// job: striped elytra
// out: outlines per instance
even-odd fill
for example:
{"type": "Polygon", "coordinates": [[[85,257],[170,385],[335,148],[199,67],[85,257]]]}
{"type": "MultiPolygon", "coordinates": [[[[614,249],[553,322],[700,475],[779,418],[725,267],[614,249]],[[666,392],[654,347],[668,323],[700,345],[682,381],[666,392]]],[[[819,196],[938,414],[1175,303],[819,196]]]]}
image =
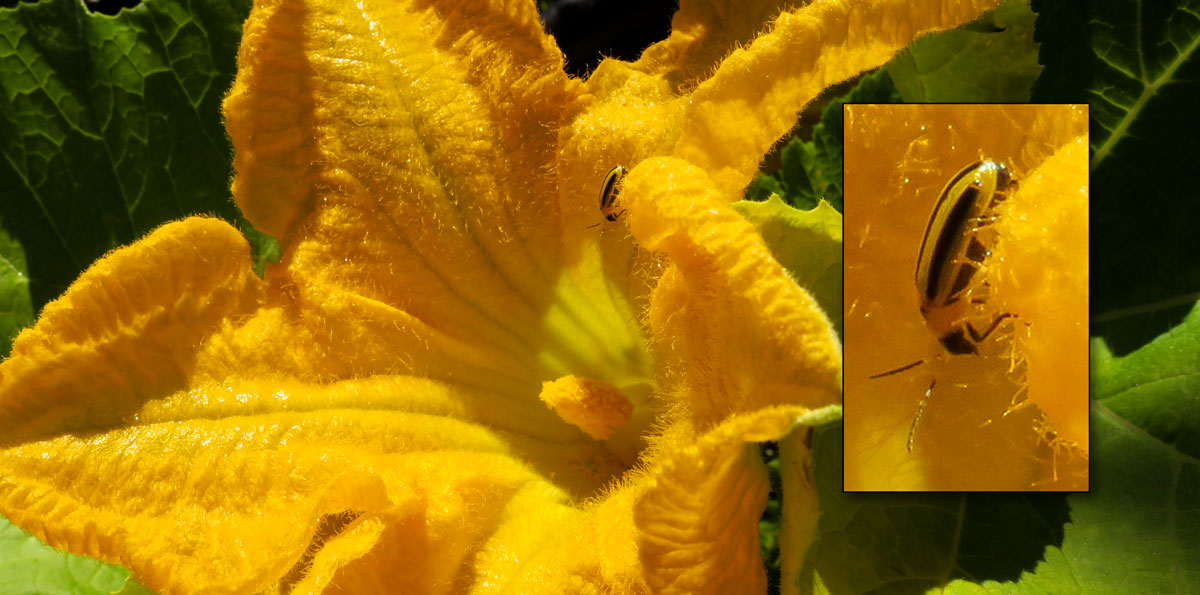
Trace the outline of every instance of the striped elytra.
{"type": "Polygon", "coordinates": [[[627,171],[625,167],[619,165],[614,167],[609,171],[604,180],[601,188],[600,197],[600,208],[607,221],[613,222],[617,220],[621,213],[616,211],[617,203],[618,187],[625,175],[627,171]]]}
{"type": "Polygon", "coordinates": [[[970,315],[970,292],[974,287],[973,282],[990,254],[989,241],[980,234],[992,221],[995,207],[1006,199],[1017,185],[1006,165],[989,160],[981,160],[964,167],[946,184],[935,204],[925,231],[917,262],[915,280],[920,299],[920,309],[927,326],[950,354],[977,354],[975,345],[987,337],[1002,317],[980,334],[966,318],[970,315]]]}

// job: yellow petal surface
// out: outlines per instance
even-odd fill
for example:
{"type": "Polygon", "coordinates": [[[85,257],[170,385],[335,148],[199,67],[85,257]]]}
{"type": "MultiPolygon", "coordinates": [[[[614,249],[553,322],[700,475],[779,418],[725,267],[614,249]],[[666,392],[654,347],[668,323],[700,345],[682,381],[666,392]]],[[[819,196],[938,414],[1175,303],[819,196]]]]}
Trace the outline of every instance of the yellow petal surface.
{"type": "Polygon", "coordinates": [[[845,0],[818,2],[779,15],[768,32],[743,49],[735,50],[721,62],[714,74],[690,93],[679,138],[673,154],[709,171],[719,188],[732,194],[744,188],[755,175],[762,155],[795,124],[797,113],[829,86],[887,62],[892,56],[921,34],[953,27],[973,19],[999,3],[994,0],[912,2],[908,0],[845,0]]]}
{"type": "Polygon", "coordinates": [[[747,44],[762,32],[764,23],[768,23],[783,11],[802,5],[804,1],[750,0],[734,4],[718,1],[698,0],[682,2],[672,18],[671,33],[668,38],[647,48],[635,63],[634,67],[650,74],[662,75],[677,90],[689,88],[708,76],[733,49],[747,44]]]}
{"type": "MultiPolygon", "coordinates": [[[[768,486],[753,441],[780,439],[796,424],[817,423],[841,397],[840,348],[827,317],[775,260],[754,227],[727,205],[742,193],[727,169],[747,179],[761,155],[823,83],[788,83],[761,94],[726,98],[726,82],[688,96],[693,74],[715,69],[713,80],[831,80],[883,62],[886,51],[825,77],[814,55],[857,53],[842,36],[821,47],[790,20],[832,19],[814,30],[839,31],[849,13],[897,42],[931,26],[853,3],[786,13],[765,42],[734,53],[734,66],[715,65],[724,50],[754,37],[751,15],[719,31],[722,9],[697,5],[680,13],[681,32],[639,66],[606,60],[586,82],[568,78],[531,2],[262,1],[248,20],[225,115],[236,152],[235,199],[256,226],[278,236],[286,252],[261,282],[251,274],[247,244],[231,226],[203,217],[172,223],[97,262],[17,340],[0,373],[0,512],[51,545],[125,565],[145,584],[163,593],[474,592],[762,592],[764,581],[756,530],[768,486]],[[601,215],[597,192],[607,170],[619,163],[629,167],[613,222],[601,215]],[[744,141],[728,136],[742,121],[716,135],[695,132],[736,105],[754,121],[744,141]],[[768,55],[794,45],[813,53],[802,68],[768,55]]],[[[964,20],[978,11],[971,7],[944,12],[964,20]]],[[[762,3],[751,14],[764,19],[777,9],[762,3]]]]}
{"type": "Polygon", "coordinates": [[[515,377],[557,376],[619,355],[595,313],[584,300],[558,300],[560,263],[553,178],[543,164],[553,159],[556,131],[551,125],[569,105],[561,96],[569,82],[532,6],[514,7],[505,19],[463,8],[372,1],[352,9],[337,2],[263,2],[247,25],[236,85],[226,103],[230,132],[237,150],[235,195],[246,214],[285,242],[286,288],[306,312],[326,311],[317,333],[334,337],[370,335],[408,344],[401,359],[395,349],[359,350],[353,362],[321,351],[305,367],[332,376],[407,369],[443,378],[457,377],[520,391],[515,377]],[[458,367],[447,367],[445,353],[455,354],[458,367]]]}
{"type": "MultiPolygon", "coordinates": [[[[615,165],[632,166],[651,156],[676,156],[707,170],[718,187],[733,201],[741,198],[744,187],[753,179],[766,152],[794,126],[799,112],[829,86],[884,64],[918,35],[961,25],[997,5],[999,0],[884,0],[830,0],[802,5],[796,2],[684,3],[673,19],[673,32],[667,39],[648,48],[634,65],[606,58],[584,83],[578,116],[566,127],[563,143],[572,149],[559,154],[560,192],[597,186],[596,180],[615,165]]],[[[595,203],[594,194],[581,193],[576,204],[595,203]]],[[[571,206],[564,200],[564,221],[572,221],[571,206]]],[[[597,221],[595,206],[588,221],[583,226],[597,221]]]]}
{"type": "Polygon", "coordinates": [[[261,284],[249,269],[249,247],[239,232],[220,220],[197,218],[185,223],[165,226],[140,242],[137,249],[119,250],[98,261],[58,299],[45,307],[36,326],[21,333],[0,373],[1,444],[33,440],[68,432],[84,433],[120,424],[147,400],[183,388],[195,365],[196,354],[189,348],[226,324],[229,317],[252,314],[264,297],[261,284]]]}
{"type": "Polygon", "coordinates": [[[998,213],[998,233],[1002,240],[995,252],[995,283],[997,295],[1004,298],[1005,309],[1017,315],[1027,326],[1014,335],[1016,347],[1025,356],[1029,402],[1045,414],[1040,426],[1052,450],[1052,478],[1043,488],[1087,491],[1088,482],[1089,376],[1088,321],[1089,193],[1087,136],[1079,136],[1065,142],[1024,179],[1021,192],[998,213]]]}
{"type": "Polygon", "coordinates": [[[841,352],[830,323],[809,294],[789,277],[751,225],[729,205],[730,201],[702,169],[672,157],[645,161],[631,172],[625,186],[632,232],[641,245],[668,253],[673,265],[660,280],[652,299],[650,317],[658,349],[667,362],[661,384],[677,388],[672,404],[699,428],[706,428],[732,413],[786,403],[799,404],[814,409],[839,401],[841,352]]]}

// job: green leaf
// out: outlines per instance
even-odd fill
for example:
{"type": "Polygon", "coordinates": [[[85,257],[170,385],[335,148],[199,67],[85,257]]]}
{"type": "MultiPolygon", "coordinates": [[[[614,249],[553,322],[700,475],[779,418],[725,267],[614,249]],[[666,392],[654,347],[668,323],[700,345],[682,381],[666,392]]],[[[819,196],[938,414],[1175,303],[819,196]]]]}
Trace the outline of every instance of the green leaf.
{"type": "Polygon", "coordinates": [[[0,518],[0,592],[9,595],[144,595],[152,592],[131,579],[129,571],[117,566],[61,552],[41,543],[6,520],[0,518]]]}
{"type": "Polygon", "coordinates": [[[767,200],[773,193],[782,196],[785,192],[784,187],[781,181],[772,175],[768,174],[760,174],[751,182],[747,189],[745,199],[751,201],[760,201],[767,200]]]}
{"type": "Polygon", "coordinates": [[[0,226],[0,360],[8,354],[13,340],[20,330],[33,322],[33,313],[29,290],[29,283],[24,252],[22,247],[0,226]]]}
{"type": "Polygon", "coordinates": [[[250,0],[180,2],[173,0],[150,0],[115,17],[89,14],[79,0],[45,0],[0,12],[0,221],[23,247],[28,263],[32,301],[37,310],[64,290],[92,261],[114,247],[133,241],[164,222],[197,213],[211,213],[236,222],[239,213],[230,198],[231,150],[221,119],[221,101],[232,80],[241,25],[249,10],[250,0]]]}
{"type": "Polygon", "coordinates": [[[1105,413],[1105,419],[1119,419],[1128,424],[1127,430],[1139,429],[1144,438],[1175,454],[1183,465],[1196,466],[1200,458],[1200,401],[1191,396],[1200,393],[1200,375],[1197,364],[1200,359],[1200,305],[1195,305],[1181,324],[1142,348],[1124,357],[1114,357],[1101,339],[1093,340],[1091,370],[1093,407],[1105,413]]]}
{"type": "Polygon", "coordinates": [[[282,255],[282,248],[276,239],[269,235],[254,228],[252,224],[243,217],[239,217],[236,222],[238,228],[248,240],[251,246],[252,269],[259,278],[263,278],[266,263],[278,263],[282,255]]]}
{"type": "Polygon", "coordinates": [[[829,318],[840,338],[842,333],[842,284],[843,280],[842,217],[829,203],[823,201],[815,208],[809,211],[798,210],[785,203],[775,194],[765,202],[741,201],[733,204],[734,208],[757,228],[775,257],[792,276],[795,281],[811,293],[829,318]]]}
{"type": "Polygon", "coordinates": [[[780,195],[787,204],[803,209],[811,209],[824,199],[838,211],[842,212],[843,188],[842,178],[843,160],[843,134],[842,113],[844,103],[885,103],[898,101],[899,97],[886,73],[880,70],[863,77],[847,94],[830,102],[823,111],[818,124],[814,126],[811,142],[795,138],[784,147],[781,156],[782,166],[776,174],[760,174],[747,190],[746,200],[764,200],[773,193],[780,195]]]}
{"type": "Polygon", "coordinates": [[[1200,153],[1200,111],[1195,109],[1196,89],[1194,81],[1200,78],[1200,11],[1183,3],[1107,1],[1080,4],[1040,1],[1033,4],[1039,15],[1036,39],[1041,45],[1041,60],[1047,68],[1035,86],[1033,101],[1090,103],[1092,237],[1097,239],[1092,248],[1091,304],[1095,324],[1091,334],[1105,337],[1115,353],[1128,353],[1179,322],[1187,312],[1187,307],[1146,307],[1152,304],[1178,304],[1179,298],[1200,290],[1200,234],[1195,233],[1194,222],[1200,219],[1200,200],[1196,200],[1196,189],[1200,187],[1200,169],[1195,165],[1200,153]]]}
{"type": "Polygon", "coordinates": [[[1042,69],[1038,62],[1037,46],[1034,42],[1034,25],[1037,17],[1030,8],[1028,0],[1008,0],[993,12],[974,23],[953,30],[917,39],[886,66],[887,70],[905,102],[1029,102],[1032,86],[1042,69]]]}
{"type": "MultiPolygon", "coordinates": [[[[1048,552],[1036,571],[1023,576],[1016,584],[987,584],[985,591],[1001,593],[1031,592],[1122,593],[1188,593],[1200,591],[1200,505],[1200,403],[1191,397],[1200,391],[1200,376],[1195,373],[1200,351],[1200,307],[1194,307],[1181,325],[1128,356],[1115,358],[1101,339],[1093,342],[1092,380],[1093,492],[1069,497],[1071,519],[1060,548],[1048,552]]],[[[953,586],[948,592],[978,592],[953,586]]]]}
{"type": "Polygon", "coordinates": [[[940,586],[956,578],[1014,580],[1038,564],[1046,548],[1060,544],[1068,514],[1066,499],[1062,494],[978,494],[846,493],[842,491],[842,428],[840,423],[816,429],[813,440],[814,475],[822,512],[814,542],[798,575],[792,578],[802,591],[818,579],[833,593],[918,592],[940,586]]]}
{"type": "MultiPolygon", "coordinates": [[[[757,228],[775,257],[798,283],[812,293],[831,320],[840,339],[842,320],[842,216],[824,201],[811,211],[802,211],[786,205],[776,194],[764,202],[740,201],[732,206],[757,228]]],[[[778,443],[769,443],[761,446],[763,459],[767,467],[772,489],[759,525],[760,543],[770,593],[779,593],[781,555],[779,544],[782,516],[783,487],[780,468],[782,463],[778,443]]]]}
{"type": "Polygon", "coordinates": [[[815,440],[815,474],[823,510],[816,541],[797,580],[802,586],[818,579],[833,592],[855,593],[941,588],[948,593],[1190,593],[1200,591],[1200,490],[1200,403],[1191,396],[1200,393],[1200,381],[1195,362],[1200,360],[1200,306],[1194,308],[1183,324],[1127,357],[1114,357],[1101,340],[1094,341],[1091,420],[1092,442],[1092,492],[1084,494],[846,494],[841,492],[841,427],[820,429],[815,440]]]}
{"type": "Polygon", "coordinates": [[[771,488],[768,500],[760,519],[759,528],[761,554],[768,579],[768,593],[778,593],[781,573],[779,541],[782,516],[782,482],[780,472],[779,444],[773,442],[760,444],[760,454],[767,470],[771,488]]]}
{"type": "MultiPolygon", "coordinates": [[[[165,222],[194,214],[214,214],[234,223],[250,238],[256,270],[260,275],[264,261],[278,261],[279,245],[244,221],[230,197],[231,152],[219,107],[232,80],[241,26],[249,11],[250,0],[186,2],[174,0],[150,0],[115,17],[91,15],[78,0],[45,0],[0,11],[0,223],[0,325],[0,345],[7,354],[12,336],[32,322],[34,312],[61,293],[94,260],[116,246],[129,243],[165,222]]],[[[0,548],[0,593],[147,593],[121,568],[51,550],[0,518],[5,547],[0,548]]]]}

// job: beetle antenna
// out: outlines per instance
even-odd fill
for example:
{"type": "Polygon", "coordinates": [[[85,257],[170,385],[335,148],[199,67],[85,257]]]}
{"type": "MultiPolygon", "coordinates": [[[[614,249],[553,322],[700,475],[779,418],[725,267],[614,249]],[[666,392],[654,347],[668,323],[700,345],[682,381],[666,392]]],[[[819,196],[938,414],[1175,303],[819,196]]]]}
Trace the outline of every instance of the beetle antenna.
{"type": "Polygon", "coordinates": [[[897,368],[884,372],[870,376],[869,379],[875,379],[900,373],[911,369],[924,363],[924,358],[897,368]]]}

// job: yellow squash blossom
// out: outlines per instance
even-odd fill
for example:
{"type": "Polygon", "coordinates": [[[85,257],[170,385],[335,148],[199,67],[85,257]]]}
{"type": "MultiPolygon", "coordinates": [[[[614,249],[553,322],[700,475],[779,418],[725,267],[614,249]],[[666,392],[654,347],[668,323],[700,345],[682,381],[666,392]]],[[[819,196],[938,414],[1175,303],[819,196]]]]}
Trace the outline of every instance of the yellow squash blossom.
{"type": "MultiPolygon", "coordinates": [[[[770,3],[683,3],[670,36],[630,63],[607,59],[584,81],[563,74],[563,59],[529,1],[260,0],[246,24],[236,83],[224,107],[236,152],[235,198],[253,224],[281,239],[285,258],[260,281],[251,272],[247,244],[235,229],[215,219],[193,218],[167,225],[96,263],[18,339],[0,370],[0,514],[56,547],[125,565],[142,583],[163,593],[371,592],[761,592],[765,588],[756,524],[769,487],[752,442],[781,438],[795,423],[810,423],[840,399],[840,346],[814,301],[775,261],[754,228],[732,209],[763,156],[792,125],[798,111],[829,85],[883,63],[918,34],[967,22],[995,3],[983,1],[770,3]],[[604,221],[596,195],[606,171],[625,164],[617,221],[604,221]]],[[[794,556],[804,542],[783,546],[794,556]]]]}

